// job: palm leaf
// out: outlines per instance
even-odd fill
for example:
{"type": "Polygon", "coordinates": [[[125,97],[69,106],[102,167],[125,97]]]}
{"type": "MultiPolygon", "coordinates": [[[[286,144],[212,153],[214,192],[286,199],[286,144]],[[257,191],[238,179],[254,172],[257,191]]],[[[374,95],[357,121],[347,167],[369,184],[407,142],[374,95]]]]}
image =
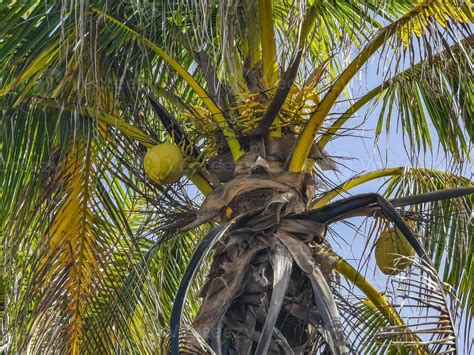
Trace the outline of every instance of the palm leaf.
{"type": "Polygon", "coordinates": [[[472,54],[466,57],[466,53],[472,52],[474,37],[470,36],[464,43],[465,47],[455,45],[447,54],[451,55],[444,60],[443,56],[436,57],[434,62],[426,61],[406,71],[395,79],[387,89],[383,97],[380,116],[376,134],[380,135],[384,121],[387,132],[390,128],[393,118],[396,114],[391,107],[398,107],[398,120],[404,133],[409,139],[410,145],[418,151],[433,149],[432,143],[433,139],[429,129],[429,123],[433,125],[443,149],[448,152],[458,161],[469,155],[469,147],[468,142],[472,137],[472,132],[471,122],[468,117],[472,117],[472,87],[473,83],[472,54]],[[424,69],[429,65],[431,69],[424,69]]]}
{"type": "MultiPolygon", "coordinates": [[[[455,297],[459,299],[459,306],[466,309],[468,318],[472,318],[473,306],[473,293],[470,285],[474,280],[470,271],[462,273],[461,269],[472,264],[472,241],[469,237],[473,233],[470,221],[472,209],[472,197],[468,196],[464,198],[450,199],[412,207],[406,210],[407,215],[415,221],[421,234],[424,245],[435,265],[441,274],[442,280],[453,287],[455,297]]],[[[437,171],[424,169],[411,169],[404,174],[390,178],[386,186],[385,195],[390,196],[404,196],[460,186],[472,186],[472,180],[437,171]]]]}
{"type": "MultiPolygon", "coordinates": [[[[59,345],[44,342],[50,335],[59,332],[68,340],[70,353],[80,352],[80,340],[82,333],[85,309],[93,293],[93,279],[101,277],[101,271],[97,263],[96,239],[91,229],[92,217],[90,209],[93,175],[94,154],[91,150],[91,145],[82,140],[75,141],[66,156],[64,163],[52,174],[47,191],[56,186],[61,188],[49,202],[47,196],[41,196],[37,202],[38,206],[48,206],[37,210],[29,219],[38,222],[25,226],[14,222],[10,224],[10,232],[6,243],[14,254],[25,256],[16,261],[24,274],[31,265],[32,271],[23,275],[35,288],[23,290],[17,290],[21,294],[11,296],[21,297],[22,308],[16,310],[22,319],[19,330],[19,348],[26,347],[32,351],[59,345]],[[56,317],[63,317],[69,320],[66,324],[53,326],[52,320],[56,317]],[[52,216],[49,223],[40,217],[43,213],[52,216]],[[33,243],[33,250],[24,249],[24,243],[33,243]],[[17,241],[12,236],[25,235],[17,241]],[[50,203],[55,200],[57,205],[50,203]],[[36,229],[29,229],[36,225],[36,229]]],[[[22,216],[29,212],[24,204],[23,208],[18,206],[15,214],[22,216]]]]}
{"type": "Polygon", "coordinates": [[[290,164],[290,171],[298,172],[302,169],[311,147],[316,134],[341,93],[357,72],[378,49],[387,44],[388,40],[398,32],[405,44],[406,45],[408,39],[416,34],[420,36],[426,33],[428,28],[436,29],[437,24],[445,25],[447,21],[451,21],[453,27],[449,31],[455,31],[455,29],[463,30],[462,24],[469,23],[473,16],[471,3],[469,0],[460,4],[456,1],[451,1],[445,2],[433,0],[425,0],[412,9],[398,20],[390,24],[381,30],[377,34],[349,65],[331,86],[324,97],[318,105],[318,109],[312,115],[302,131],[300,138],[294,150],[290,164]],[[455,10],[461,12],[457,15],[455,10]]]}
{"type": "MultiPolygon", "coordinates": [[[[377,131],[377,135],[381,133],[383,117],[388,116],[395,111],[389,105],[395,106],[397,93],[401,90],[405,91],[412,85],[420,86],[426,88],[429,83],[439,86],[439,90],[434,90],[437,100],[433,108],[440,113],[449,108],[450,112],[444,112],[446,118],[451,114],[452,120],[455,121],[456,112],[460,112],[460,116],[464,122],[468,135],[472,130],[468,118],[470,113],[470,97],[467,90],[463,86],[469,87],[472,74],[472,55],[468,54],[472,51],[474,37],[471,35],[460,42],[412,66],[376,87],[359,99],[330,126],[318,141],[318,146],[323,149],[330,140],[349,119],[368,103],[377,98],[383,103],[377,131]],[[461,81],[457,78],[462,67],[465,71],[461,81]],[[446,98],[440,93],[446,92],[446,98]]],[[[447,135],[440,126],[439,122],[446,122],[439,120],[440,116],[435,117],[437,123],[435,127],[438,131],[442,143],[447,150],[453,152],[450,148],[458,146],[460,142],[464,142],[463,131],[460,137],[453,132],[447,135]],[[451,139],[452,143],[447,144],[451,139]]],[[[403,124],[404,131],[411,137],[411,142],[415,141],[414,132],[407,129],[407,125],[403,124]]],[[[419,133],[418,138],[425,143],[429,137],[429,132],[419,133]]],[[[391,122],[390,117],[387,117],[386,129],[388,130],[391,122]]],[[[414,99],[404,104],[412,107],[414,99]]],[[[424,119],[433,119],[428,115],[424,114],[424,119]]],[[[409,127],[417,127],[416,123],[411,123],[409,127]]],[[[401,110],[400,114],[407,113],[407,109],[401,110]]],[[[425,110],[417,110],[417,112],[425,113],[425,110]]],[[[449,124],[444,126],[450,127],[453,125],[449,124]]],[[[405,120],[411,118],[406,116],[405,120]]]]}
{"type": "Polygon", "coordinates": [[[374,353],[382,354],[386,353],[395,354],[403,353],[403,349],[395,347],[390,345],[390,339],[385,339],[382,341],[377,341],[377,333],[383,329],[389,327],[390,323],[382,313],[370,300],[362,298],[348,289],[342,288],[336,300],[343,316],[345,327],[345,333],[349,335],[349,346],[352,351],[359,353],[374,353]],[[345,295],[349,292],[349,296],[345,295]]]}

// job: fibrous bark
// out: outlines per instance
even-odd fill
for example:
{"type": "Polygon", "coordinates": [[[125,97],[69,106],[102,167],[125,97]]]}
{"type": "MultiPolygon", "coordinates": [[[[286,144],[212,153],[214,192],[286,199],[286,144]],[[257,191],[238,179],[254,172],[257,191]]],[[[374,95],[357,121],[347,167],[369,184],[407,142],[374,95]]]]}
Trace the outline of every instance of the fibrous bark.
{"type": "MultiPolygon", "coordinates": [[[[201,214],[219,216],[224,219],[249,214],[244,225],[227,234],[216,245],[208,280],[201,292],[203,304],[194,321],[192,326],[213,348],[217,354],[288,353],[301,353],[309,348],[314,332],[325,333],[324,322],[314,300],[317,296],[314,292],[314,273],[324,278],[324,284],[331,283],[330,276],[334,261],[318,251],[324,243],[325,225],[317,222],[286,218],[306,211],[314,191],[314,182],[310,174],[285,172],[285,159],[292,147],[287,136],[251,145],[247,154],[235,163],[232,179],[208,196],[202,205],[201,214]],[[309,269],[304,269],[298,262],[294,264],[295,252],[299,261],[305,259],[309,269]],[[290,237],[297,249],[291,250],[285,245],[290,237]],[[299,252],[298,248],[308,253],[299,252]]],[[[331,344],[331,348],[339,350],[344,348],[341,327],[338,323],[336,345],[331,344]]]]}

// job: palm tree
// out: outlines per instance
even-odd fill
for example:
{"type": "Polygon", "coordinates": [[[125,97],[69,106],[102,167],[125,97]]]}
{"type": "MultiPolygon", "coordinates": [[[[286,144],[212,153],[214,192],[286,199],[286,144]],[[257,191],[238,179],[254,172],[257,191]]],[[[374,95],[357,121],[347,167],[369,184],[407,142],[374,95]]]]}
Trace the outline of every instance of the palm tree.
{"type": "Polygon", "coordinates": [[[473,139],[473,4],[471,0],[390,0],[302,1],[269,0],[191,1],[11,0],[0,3],[0,78],[2,173],[0,277],[1,350],[6,353],[208,353],[224,354],[275,353],[435,353],[473,351],[468,335],[474,310],[474,240],[471,220],[473,184],[466,170],[473,139]],[[363,172],[337,185],[334,170],[343,169],[344,161],[330,153],[344,137],[361,138],[354,117],[362,115],[366,106],[381,108],[374,138],[398,126],[414,165],[363,172]],[[337,254],[337,240],[353,243],[351,235],[336,236],[337,225],[357,215],[371,223],[354,261],[337,254]],[[447,158],[443,172],[426,167],[422,161],[438,150],[447,158]],[[353,195],[352,188],[382,178],[381,193],[353,195]],[[172,160],[153,152],[164,145],[179,150],[172,160]],[[380,71],[381,82],[375,85],[365,78],[364,71],[380,71]],[[370,88],[364,93],[354,85],[358,78],[370,88]],[[145,156],[161,166],[144,168],[145,156]],[[171,171],[184,176],[171,180],[171,171]]]}

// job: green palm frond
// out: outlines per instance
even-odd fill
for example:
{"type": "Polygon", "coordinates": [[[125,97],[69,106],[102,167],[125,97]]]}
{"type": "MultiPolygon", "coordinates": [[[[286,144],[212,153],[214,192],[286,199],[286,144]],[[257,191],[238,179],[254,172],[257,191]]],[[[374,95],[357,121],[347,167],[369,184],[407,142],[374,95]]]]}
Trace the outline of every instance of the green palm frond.
{"type": "MultiPolygon", "coordinates": [[[[105,352],[109,349],[115,348],[126,352],[134,352],[137,348],[145,352],[161,352],[160,344],[166,344],[168,333],[167,327],[173,303],[173,299],[186,265],[183,261],[189,259],[196,241],[194,236],[188,234],[178,236],[153,243],[147,238],[138,242],[142,251],[131,247],[120,250],[111,258],[114,268],[105,278],[103,291],[97,302],[91,305],[87,320],[84,341],[86,351],[93,353],[101,349],[105,352]],[[131,250],[135,250],[137,263],[133,265],[129,261],[131,250]]],[[[186,309],[186,316],[189,320],[197,311],[199,303],[195,287],[192,300],[186,309]]],[[[202,285],[203,281],[201,276],[198,285],[202,285]]]]}
{"type": "Polygon", "coordinates": [[[397,354],[404,352],[399,350],[394,347],[390,348],[390,340],[386,339],[382,341],[377,341],[377,333],[391,325],[380,311],[376,308],[372,302],[366,299],[360,299],[354,294],[352,299],[344,298],[341,296],[337,298],[340,308],[344,309],[345,322],[346,326],[346,332],[351,340],[351,347],[352,351],[360,353],[384,353],[397,354]]]}
{"type": "MultiPolygon", "coordinates": [[[[415,222],[425,247],[437,268],[442,272],[442,280],[454,288],[459,299],[461,308],[468,307],[472,313],[472,289],[468,286],[474,281],[470,271],[464,273],[459,270],[464,265],[471,265],[472,260],[472,242],[470,236],[472,232],[471,216],[472,212],[472,198],[466,197],[435,202],[428,204],[407,207],[405,211],[407,217],[415,222]]],[[[350,189],[373,179],[388,177],[385,183],[385,196],[394,198],[458,187],[466,187],[473,186],[473,181],[461,176],[437,170],[421,168],[394,168],[390,169],[383,169],[358,176],[345,182],[338,187],[326,193],[315,202],[314,207],[321,207],[337,196],[347,193],[350,189]]],[[[384,228],[383,224],[379,227],[384,228]]]]}
{"type": "MultiPolygon", "coordinates": [[[[87,343],[99,339],[86,337],[88,327],[94,324],[92,335],[96,335],[98,321],[103,321],[104,338],[111,341],[105,349],[113,348],[114,331],[113,325],[121,325],[125,340],[130,329],[128,318],[121,322],[124,311],[132,311],[126,306],[131,302],[138,302],[125,292],[117,299],[115,292],[121,288],[123,276],[138,265],[142,254],[154,244],[153,235],[170,228],[171,217],[168,212],[178,202],[169,191],[158,192],[142,175],[139,161],[136,166],[129,165],[124,171],[122,159],[128,154],[136,155],[136,151],[128,151],[122,146],[114,146],[113,140],[91,158],[85,159],[92,180],[80,180],[82,176],[84,155],[73,153],[81,139],[64,141],[64,155],[57,149],[51,149],[51,156],[46,156],[43,161],[50,162],[49,170],[31,170],[28,179],[15,180],[11,178],[4,181],[17,184],[10,187],[13,191],[25,191],[21,197],[14,197],[11,207],[6,206],[3,211],[17,216],[19,221],[29,216],[27,224],[17,223],[13,219],[4,220],[6,234],[4,242],[9,253],[16,256],[14,260],[9,260],[9,265],[14,266],[8,273],[8,280],[15,280],[11,275],[23,275],[33,290],[14,287],[11,283],[6,284],[7,299],[21,299],[20,304],[11,304],[6,310],[10,317],[18,317],[22,320],[15,329],[8,329],[8,335],[12,340],[7,349],[18,349],[24,346],[43,351],[65,345],[72,352],[98,345],[87,343]],[[112,302],[114,313],[95,315],[105,302],[112,302]],[[83,265],[80,257],[73,252],[80,247],[88,263],[83,265]],[[149,202],[156,208],[156,214],[133,212],[137,210],[150,210],[149,202]],[[58,332],[64,335],[55,342],[49,338],[58,332]],[[31,294],[34,289],[45,290],[39,293],[31,294]],[[125,302],[125,308],[120,311],[120,302],[125,302]],[[30,276],[30,264],[36,272],[30,276]],[[63,164],[68,172],[62,175],[63,164]],[[162,219],[163,223],[157,224],[153,221],[162,219]],[[72,322],[60,322],[65,317],[72,322]],[[51,215],[51,219],[44,219],[44,215],[51,215]],[[32,310],[25,314],[23,310],[32,310]],[[43,334],[41,338],[35,334],[43,334]]],[[[179,275],[177,271],[165,267],[175,251],[190,252],[193,239],[189,236],[172,240],[167,253],[155,247],[152,255],[160,254],[154,262],[162,263],[155,278],[155,269],[149,269],[153,279],[160,283],[173,278],[176,285],[179,275]]],[[[43,131],[25,124],[17,116],[14,124],[25,129],[25,134],[30,138],[43,131]]],[[[17,145],[19,152],[38,158],[42,155],[36,153],[36,145],[29,146],[17,145]]],[[[144,282],[149,273],[144,265],[132,282],[144,282]]],[[[12,154],[4,171],[14,177],[16,166],[12,154]]],[[[149,286],[166,297],[172,297],[171,286],[163,290],[153,283],[149,286]]],[[[148,316],[159,317],[162,327],[167,314],[164,310],[163,314],[152,312],[148,316]]],[[[148,303],[140,305],[145,309],[155,309],[157,300],[152,297],[146,302],[156,302],[148,307],[148,303]]],[[[67,132],[67,126],[61,131],[50,130],[51,137],[67,132]]],[[[151,295],[142,285],[138,294],[151,295]]],[[[34,161],[25,161],[25,174],[34,161]]],[[[176,261],[182,257],[177,255],[172,264],[184,266],[176,261]]],[[[31,115],[30,120],[38,123],[37,116],[31,115]]],[[[168,309],[173,304],[167,299],[168,309]]],[[[153,318],[147,321],[154,323],[157,319],[153,318]]],[[[82,134],[76,128],[76,135],[82,134]]],[[[82,119],[84,125],[89,121],[82,119]]],[[[16,152],[10,148],[9,153],[16,152]]]]}
{"type": "Polygon", "coordinates": [[[307,122],[295,147],[290,164],[290,171],[298,172],[302,170],[316,135],[339,97],[347,85],[375,52],[391,43],[390,39],[397,33],[405,46],[414,35],[421,36],[427,33],[428,29],[437,30],[439,25],[445,25],[448,21],[451,25],[447,30],[451,35],[456,36],[456,29],[464,33],[464,26],[472,21],[473,15],[471,0],[464,1],[460,4],[456,1],[443,2],[434,0],[425,0],[418,4],[399,19],[389,24],[377,33],[337,78],[331,86],[319,104],[318,109],[312,114],[307,122]]]}
{"type": "MultiPolygon", "coordinates": [[[[455,297],[459,300],[459,306],[468,311],[468,319],[472,316],[474,310],[473,305],[474,294],[471,286],[474,280],[470,267],[473,262],[473,241],[471,237],[473,233],[472,216],[472,197],[452,199],[432,203],[425,205],[418,205],[405,209],[406,216],[414,221],[418,232],[435,266],[441,274],[442,280],[453,288],[455,297]]],[[[448,188],[463,186],[472,186],[474,181],[448,173],[421,168],[407,170],[405,174],[391,177],[386,184],[385,192],[387,196],[396,197],[405,196],[448,188]]]]}
{"type": "Polygon", "coordinates": [[[381,133],[384,121],[388,131],[393,121],[401,122],[401,127],[404,133],[409,139],[411,145],[418,150],[432,150],[432,135],[429,128],[432,124],[445,151],[449,152],[457,161],[469,156],[470,147],[468,143],[473,137],[472,121],[474,104],[472,92],[474,81],[473,61],[474,57],[474,37],[471,36],[463,42],[464,46],[457,45],[452,47],[451,50],[424,62],[414,66],[393,79],[383,95],[381,111],[376,135],[381,133]],[[398,121],[392,118],[398,115],[398,121]],[[459,79],[462,72],[462,80],[459,79]],[[397,107],[396,113],[393,107],[397,107]]]}
{"type": "MultiPolygon", "coordinates": [[[[181,275],[184,271],[182,260],[189,258],[196,240],[192,234],[175,235],[175,230],[188,221],[193,218],[193,205],[191,200],[186,198],[186,190],[182,189],[159,189],[143,175],[140,161],[135,161],[130,158],[138,152],[131,147],[128,137],[118,137],[101,150],[101,161],[108,164],[103,167],[97,183],[97,198],[100,202],[94,210],[97,215],[95,229],[100,237],[101,255],[105,257],[102,265],[106,271],[96,285],[97,295],[91,302],[87,310],[83,340],[83,351],[93,353],[99,351],[107,352],[113,349],[117,351],[132,352],[138,350],[146,352],[161,352],[160,343],[166,344],[167,334],[166,325],[172,305],[173,296],[181,275]]],[[[197,301],[190,304],[190,314],[196,310],[197,301]]]]}
{"type": "MultiPolygon", "coordinates": [[[[8,247],[8,252],[16,256],[12,261],[23,281],[34,287],[28,288],[10,286],[9,296],[20,300],[19,304],[6,311],[20,320],[11,334],[15,348],[34,352],[47,347],[44,339],[57,332],[69,340],[69,352],[79,353],[83,324],[83,316],[87,304],[92,296],[94,279],[101,277],[101,270],[97,263],[96,239],[91,229],[92,221],[90,206],[92,202],[93,166],[95,160],[90,138],[85,137],[72,142],[63,162],[56,166],[44,188],[44,192],[38,195],[36,201],[31,199],[34,195],[35,184],[43,184],[38,177],[30,182],[32,196],[26,195],[19,199],[22,203],[16,206],[13,214],[20,218],[28,217],[30,224],[25,225],[11,219],[7,228],[8,234],[5,243],[8,247]],[[53,326],[54,319],[69,319],[68,324],[53,326]]],[[[55,347],[59,344],[48,344],[55,347]]]]}
{"type": "MultiPolygon", "coordinates": [[[[420,100],[406,100],[397,104],[397,94],[418,87],[426,88],[429,84],[436,86],[436,100],[426,99],[433,103],[431,110],[433,117],[424,108],[415,110],[422,113],[424,128],[428,125],[428,120],[435,122],[435,129],[439,132],[438,136],[446,150],[451,152],[456,158],[460,153],[457,149],[460,144],[467,155],[464,134],[470,134],[472,139],[472,124],[468,117],[472,117],[472,95],[469,95],[469,88],[472,84],[472,52],[474,44],[474,37],[471,35],[460,42],[408,68],[371,90],[352,105],[324,132],[318,142],[318,146],[324,148],[330,140],[346,122],[350,120],[360,109],[370,102],[377,99],[381,103],[381,112],[376,135],[381,133],[384,119],[386,116],[386,128],[388,132],[395,111],[394,107],[397,107],[404,102],[405,110],[400,110],[399,115],[405,114],[420,100]],[[452,127],[459,128],[448,134],[443,129],[452,127]],[[464,71],[463,79],[459,81],[459,73],[464,71]],[[443,124],[453,120],[452,124],[443,124]],[[464,124],[465,129],[458,129],[464,124]],[[446,92],[446,96],[441,95],[446,92]],[[459,112],[460,119],[457,118],[459,112]]],[[[421,126],[415,122],[409,124],[401,124],[413,143],[417,143],[414,136],[418,133],[417,137],[426,147],[430,137],[430,130],[409,130],[407,126],[414,127],[421,126]]],[[[410,120],[409,116],[402,121],[410,120]]]]}

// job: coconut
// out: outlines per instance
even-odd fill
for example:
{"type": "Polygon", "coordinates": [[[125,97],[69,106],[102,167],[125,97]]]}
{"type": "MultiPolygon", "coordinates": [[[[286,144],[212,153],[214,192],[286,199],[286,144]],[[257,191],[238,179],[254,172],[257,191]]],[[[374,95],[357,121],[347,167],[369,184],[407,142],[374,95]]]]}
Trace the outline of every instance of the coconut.
{"type": "Polygon", "coordinates": [[[403,270],[410,266],[413,262],[413,258],[415,255],[415,251],[403,234],[396,228],[388,228],[381,234],[376,243],[375,248],[375,256],[377,265],[384,274],[391,275],[399,274],[403,270]]]}
{"type": "Polygon", "coordinates": [[[164,143],[155,146],[149,149],[144,158],[144,169],[149,178],[161,185],[171,184],[177,181],[183,173],[184,161],[183,155],[180,149],[177,145],[170,143],[164,143]]]}

